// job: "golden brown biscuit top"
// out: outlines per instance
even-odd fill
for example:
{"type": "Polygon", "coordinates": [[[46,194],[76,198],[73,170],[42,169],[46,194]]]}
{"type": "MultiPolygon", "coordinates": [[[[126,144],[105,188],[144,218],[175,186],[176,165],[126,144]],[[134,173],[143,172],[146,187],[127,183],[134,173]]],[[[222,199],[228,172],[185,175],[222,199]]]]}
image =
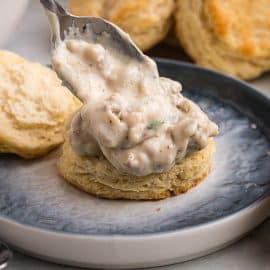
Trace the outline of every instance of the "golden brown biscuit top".
{"type": "Polygon", "coordinates": [[[119,0],[115,1],[111,0],[107,0],[106,3],[107,4],[105,13],[104,14],[106,18],[117,24],[124,29],[131,31],[136,34],[142,32],[142,30],[157,25],[159,21],[168,15],[168,10],[162,7],[167,6],[170,1],[164,0],[156,0],[152,1],[138,0],[137,1],[131,0],[119,0]]]}
{"type": "Polygon", "coordinates": [[[67,88],[63,87],[60,79],[59,79],[54,71],[39,64],[30,62],[10,52],[4,51],[0,51],[0,110],[10,116],[16,125],[21,127],[44,126],[55,126],[64,122],[67,114],[75,106],[73,105],[80,102],[71,94],[67,88]]]}
{"type": "Polygon", "coordinates": [[[158,24],[159,20],[168,16],[172,9],[166,9],[162,7],[167,6],[173,6],[173,0],[151,0],[147,1],[143,0],[90,0],[71,0],[69,3],[69,9],[72,14],[82,16],[97,16],[102,17],[115,23],[127,31],[132,29],[132,32],[141,32],[141,30],[150,26],[158,24]]]}
{"type": "Polygon", "coordinates": [[[204,6],[204,14],[207,18],[210,26],[218,39],[222,41],[228,46],[242,55],[246,57],[266,57],[270,56],[270,1],[268,0],[206,0],[204,6]]]}
{"type": "Polygon", "coordinates": [[[80,16],[95,16],[100,17],[98,16],[103,16],[104,9],[105,5],[105,0],[71,0],[69,3],[69,9],[72,14],[80,16]]]}
{"type": "Polygon", "coordinates": [[[104,18],[116,24],[129,34],[138,46],[143,49],[150,47],[145,45],[141,40],[141,36],[149,33],[150,29],[158,29],[161,23],[170,19],[174,5],[174,0],[147,0],[149,1],[141,0],[69,0],[69,9],[72,14],[80,16],[95,16],[104,18]]]}

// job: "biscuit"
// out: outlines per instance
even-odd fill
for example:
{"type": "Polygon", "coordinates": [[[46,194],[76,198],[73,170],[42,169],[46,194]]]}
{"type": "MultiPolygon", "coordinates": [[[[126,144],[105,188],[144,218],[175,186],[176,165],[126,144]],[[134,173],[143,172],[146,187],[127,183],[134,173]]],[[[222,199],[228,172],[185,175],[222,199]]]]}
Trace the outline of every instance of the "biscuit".
{"type": "Polygon", "coordinates": [[[150,0],[148,1],[142,0],[69,0],[69,11],[75,15],[82,16],[95,16],[104,18],[116,24],[129,34],[140,49],[145,51],[161,41],[165,37],[169,30],[172,20],[172,15],[174,7],[174,0],[150,0]]]}
{"type": "Polygon", "coordinates": [[[24,158],[33,158],[43,155],[63,142],[63,137],[65,122],[75,110],[81,106],[80,101],[66,88],[61,85],[61,81],[54,71],[39,64],[30,62],[15,54],[7,51],[0,51],[0,124],[0,153],[14,153],[24,158]]]}
{"type": "Polygon", "coordinates": [[[199,64],[206,67],[218,70],[237,77],[245,79],[249,79],[254,78],[270,68],[270,5],[269,0],[237,0],[239,1],[229,0],[224,1],[218,0],[177,0],[175,16],[176,22],[176,34],[180,42],[188,54],[199,64]]]}
{"type": "Polygon", "coordinates": [[[92,158],[79,156],[75,154],[67,139],[64,144],[62,154],[58,162],[58,170],[65,180],[82,190],[96,196],[111,199],[153,200],[157,200],[166,198],[172,195],[177,195],[186,192],[191,188],[197,185],[201,180],[207,176],[210,170],[215,148],[214,139],[209,139],[208,145],[203,149],[189,155],[180,163],[175,165],[167,172],[159,174],[153,174],[139,177],[120,173],[104,158],[92,158]]]}

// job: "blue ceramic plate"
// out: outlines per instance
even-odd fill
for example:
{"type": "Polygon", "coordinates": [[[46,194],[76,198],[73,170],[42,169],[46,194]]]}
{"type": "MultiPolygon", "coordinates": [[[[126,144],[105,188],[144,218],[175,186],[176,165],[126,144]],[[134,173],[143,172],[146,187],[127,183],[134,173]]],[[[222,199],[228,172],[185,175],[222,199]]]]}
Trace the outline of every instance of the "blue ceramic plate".
{"type": "MultiPolygon", "coordinates": [[[[103,255],[100,260],[91,258],[84,260],[78,257],[71,259],[64,254],[54,255],[49,252],[52,248],[49,244],[46,250],[39,250],[35,245],[30,248],[22,234],[16,237],[22,237],[20,244],[12,239],[12,235],[7,236],[7,230],[11,225],[18,230],[24,228],[30,232],[65,237],[74,241],[82,236],[85,241],[93,241],[93,239],[114,240],[114,245],[118,245],[116,239],[125,239],[133,245],[132,239],[142,239],[145,246],[148,239],[157,238],[188,231],[197,231],[215,224],[223,224],[225,220],[236,219],[237,213],[248,211],[252,206],[257,205],[254,209],[260,208],[261,203],[265,202],[270,193],[270,101],[246,84],[231,78],[192,65],[170,60],[157,59],[158,64],[161,75],[180,81],[183,85],[185,95],[196,102],[220,128],[220,135],[215,139],[217,148],[212,172],[202,183],[185,194],[160,201],[141,202],[131,201],[114,201],[95,198],[78,190],[67,183],[57,174],[56,163],[58,151],[53,152],[44,158],[31,161],[27,161],[12,155],[0,155],[0,225],[6,225],[6,232],[1,231],[0,236],[20,248],[46,258],[71,264],[87,266],[117,267],[158,265],[186,259],[203,254],[224,245],[238,237],[262,220],[267,215],[260,215],[257,222],[247,229],[244,225],[242,230],[227,239],[188,254],[170,255],[159,260],[160,256],[156,258],[156,263],[146,259],[139,259],[127,262],[121,257],[129,255],[118,250],[118,260],[110,259],[115,247],[111,249],[112,254],[103,255]]],[[[63,240],[58,239],[58,244],[63,240]]]]}

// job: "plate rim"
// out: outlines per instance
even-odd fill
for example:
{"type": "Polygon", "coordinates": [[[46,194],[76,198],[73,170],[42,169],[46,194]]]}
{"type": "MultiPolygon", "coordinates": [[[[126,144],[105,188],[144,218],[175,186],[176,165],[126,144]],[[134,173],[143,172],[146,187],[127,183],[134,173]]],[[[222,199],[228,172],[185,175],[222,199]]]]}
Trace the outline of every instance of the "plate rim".
{"type": "Polygon", "coordinates": [[[200,71],[206,73],[213,75],[220,76],[229,81],[233,81],[233,82],[238,84],[242,87],[246,87],[249,93],[254,94],[263,101],[266,102],[270,107],[270,95],[269,97],[263,93],[259,91],[254,87],[247,82],[249,81],[245,81],[227,74],[208,68],[200,66],[195,63],[184,62],[184,61],[173,59],[158,57],[152,57],[153,60],[159,64],[171,64],[180,65],[200,71]]]}
{"type": "MultiPolygon", "coordinates": [[[[19,222],[9,217],[0,214],[0,222],[7,222],[13,225],[18,226],[24,229],[32,229],[36,232],[47,233],[53,234],[57,236],[59,234],[64,237],[69,237],[71,236],[79,239],[83,237],[84,239],[86,238],[98,240],[107,240],[112,238],[112,235],[115,240],[130,240],[134,239],[138,240],[143,239],[143,240],[153,238],[154,236],[165,237],[172,236],[179,233],[189,233],[195,229],[202,230],[210,226],[213,226],[221,222],[227,222],[231,219],[233,219],[241,213],[252,211],[252,209],[257,207],[263,203],[269,201],[270,206],[270,194],[258,198],[258,200],[234,213],[228,215],[208,222],[202,223],[198,225],[193,225],[186,227],[169,231],[145,233],[141,234],[87,234],[70,232],[58,231],[40,227],[37,227],[33,225],[19,222]]],[[[263,220],[264,220],[270,217],[270,212],[265,214],[263,220]]]]}

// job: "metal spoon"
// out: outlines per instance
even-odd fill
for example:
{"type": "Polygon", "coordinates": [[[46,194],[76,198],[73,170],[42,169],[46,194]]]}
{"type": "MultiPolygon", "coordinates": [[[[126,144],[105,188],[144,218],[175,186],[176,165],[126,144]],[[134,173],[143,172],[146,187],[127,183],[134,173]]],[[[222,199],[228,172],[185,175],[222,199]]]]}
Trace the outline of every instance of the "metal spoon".
{"type": "Polygon", "coordinates": [[[4,243],[0,242],[0,270],[5,269],[7,266],[8,262],[12,257],[12,253],[8,247],[4,243]]]}
{"type": "Polygon", "coordinates": [[[80,17],[74,16],[68,13],[60,4],[53,0],[40,0],[40,1],[44,8],[48,17],[50,23],[52,35],[52,47],[56,48],[61,41],[67,37],[75,39],[80,39],[86,41],[90,43],[98,43],[105,46],[103,47],[109,46],[113,47],[127,56],[137,59],[139,61],[143,61],[143,54],[125,32],[115,25],[103,19],[94,17],[80,17]]]}

